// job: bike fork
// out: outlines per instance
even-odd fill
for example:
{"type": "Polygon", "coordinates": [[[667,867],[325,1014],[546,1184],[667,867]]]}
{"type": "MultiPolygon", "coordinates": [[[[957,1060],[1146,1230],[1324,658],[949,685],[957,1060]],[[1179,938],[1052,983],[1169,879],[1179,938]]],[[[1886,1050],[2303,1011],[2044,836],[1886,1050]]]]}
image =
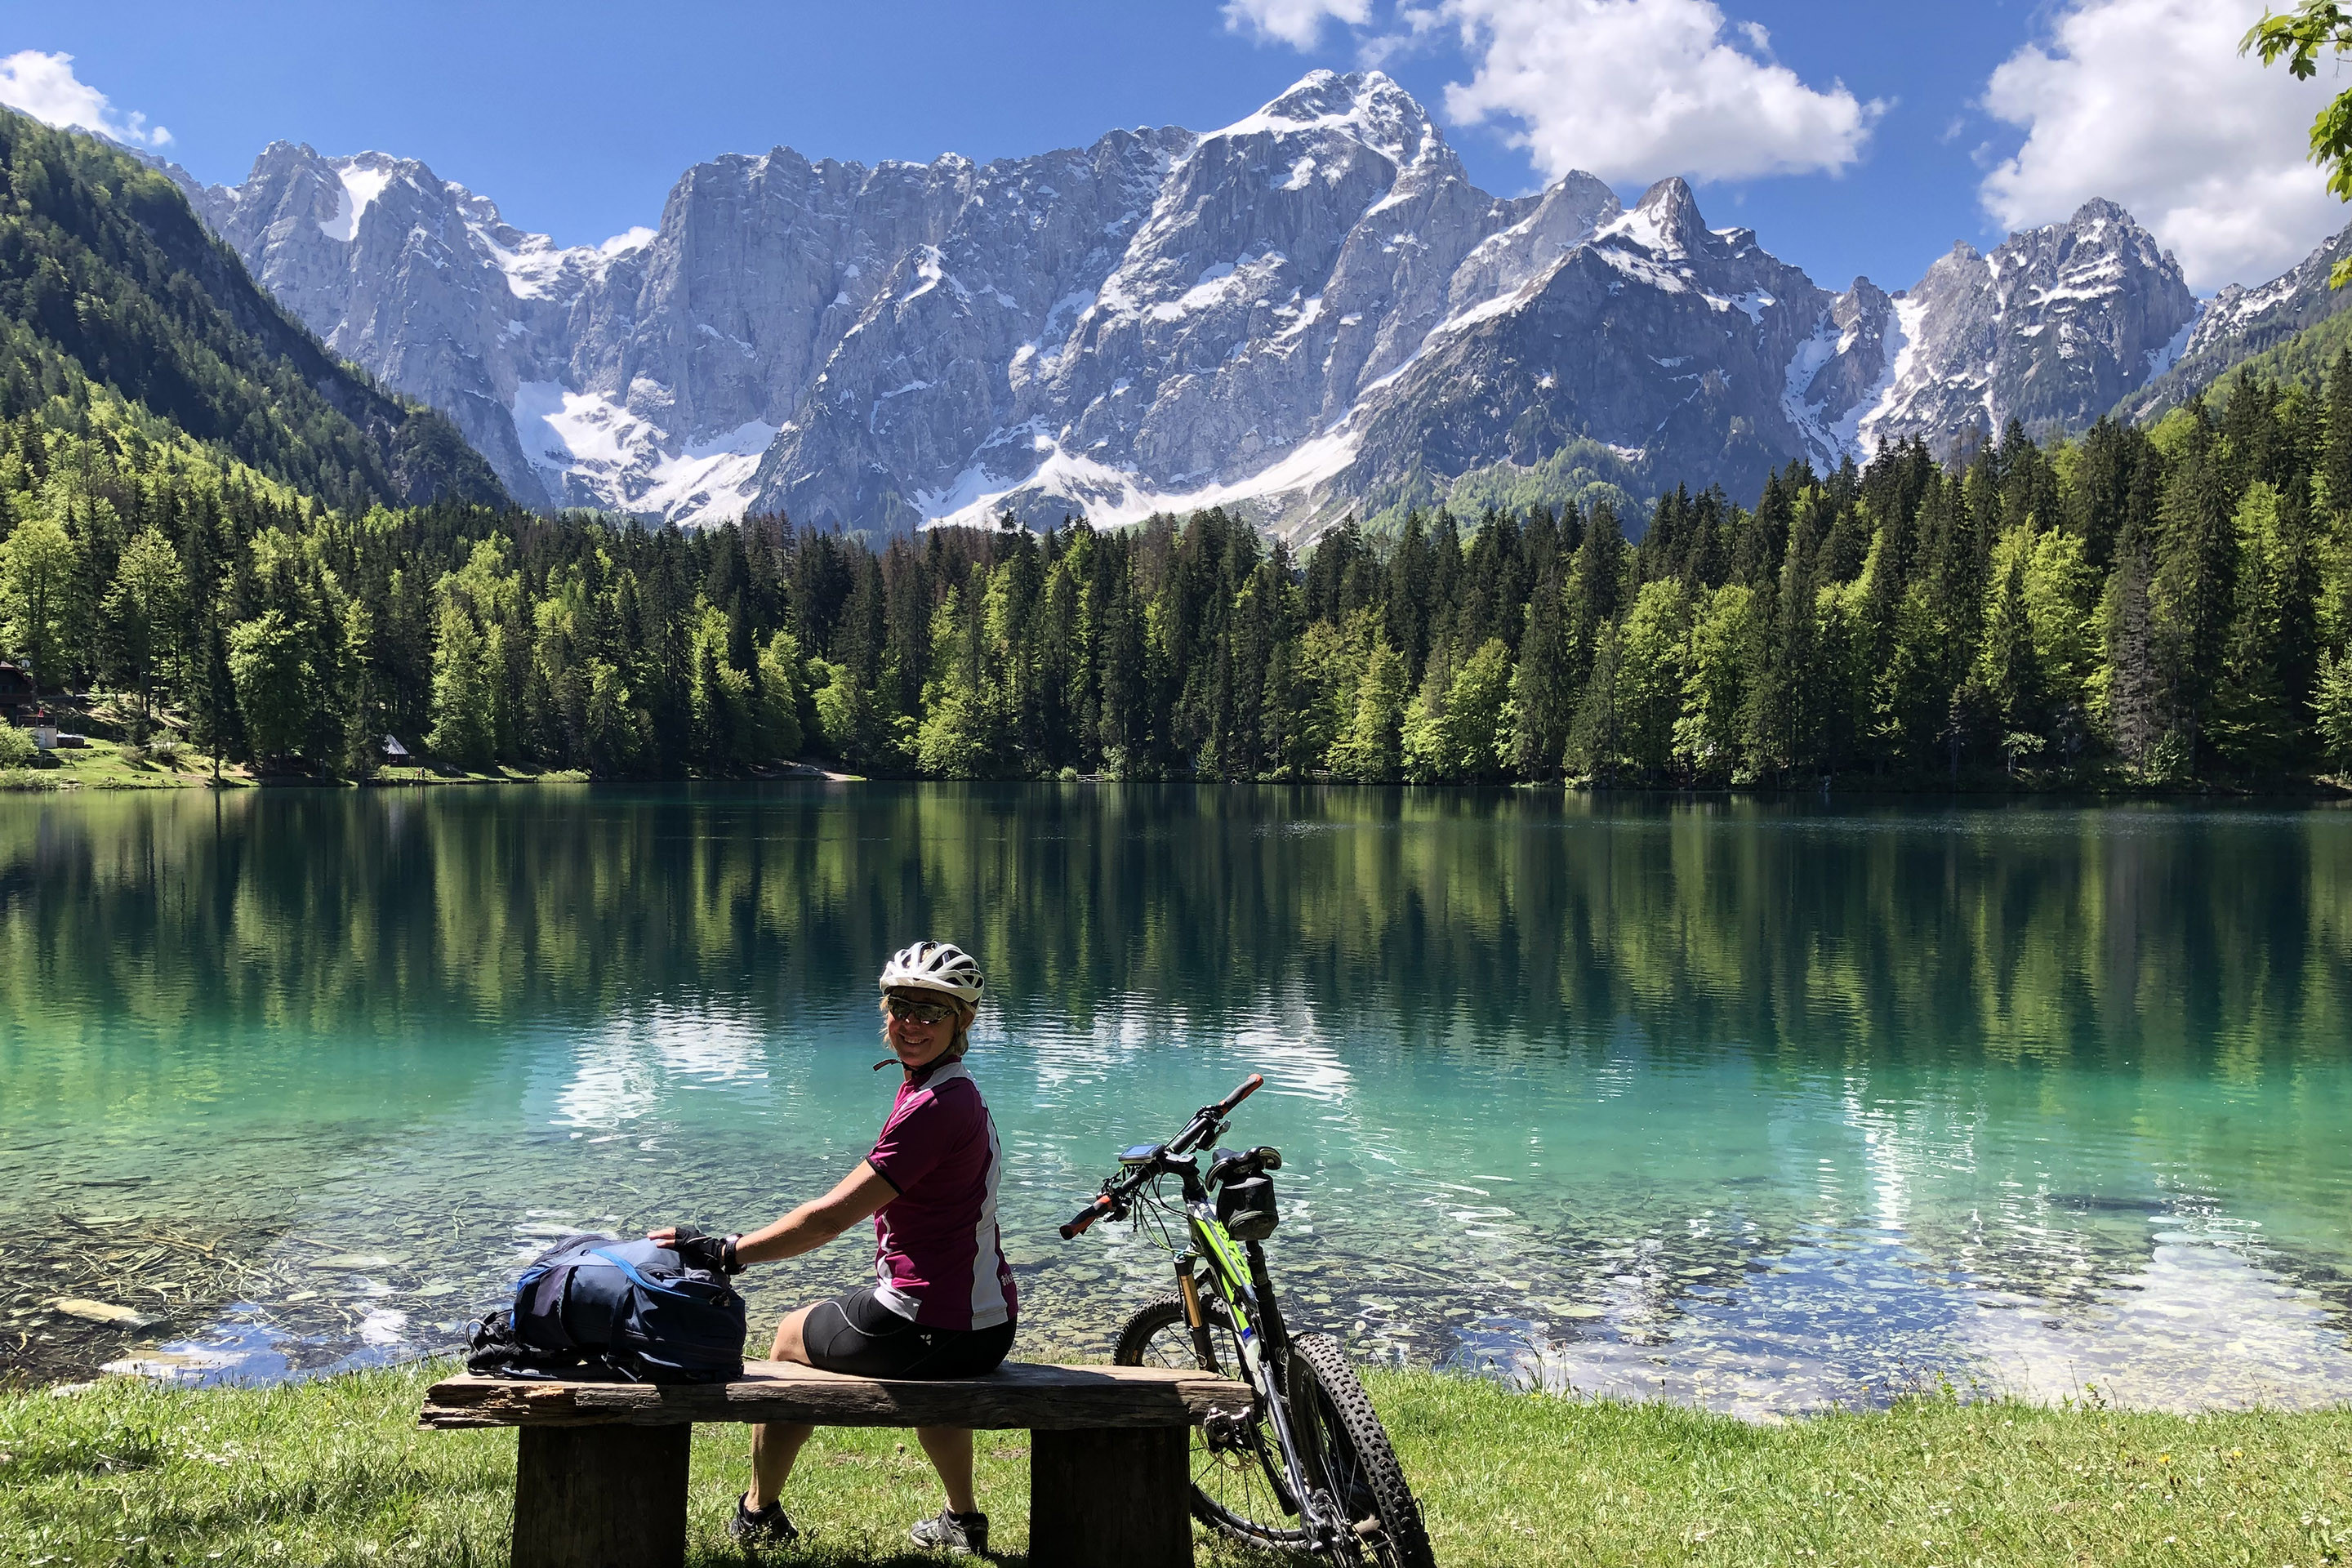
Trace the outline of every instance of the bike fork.
{"type": "Polygon", "coordinates": [[[1201,1299],[1200,1289],[1193,1269],[1196,1256],[1187,1251],[1176,1259],[1176,1273],[1180,1294],[1199,1363],[1205,1370],[1221,1373],[1201,1299]]]}

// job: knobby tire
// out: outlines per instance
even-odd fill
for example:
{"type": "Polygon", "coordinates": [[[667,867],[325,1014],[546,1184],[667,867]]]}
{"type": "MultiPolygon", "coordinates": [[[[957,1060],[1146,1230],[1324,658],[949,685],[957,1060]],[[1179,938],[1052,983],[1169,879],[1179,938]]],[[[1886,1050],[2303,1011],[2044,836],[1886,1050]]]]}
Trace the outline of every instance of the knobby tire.
{"type": "MultiPolygon", "coordinates": [[[[1249,1447],[1212,1451],[1204,1428],[1196,1425],[1191,1432],[1191,1506],[1193,1516],[1216,1531],[1244,1545],[1292,1551],[1307,1545],[1308,1536],[1295,1521],[1297,1512],[1287,1497],[1277,1446],[1261,1421],[1255,1421],[1249,1447]]],[[[1205,1370],[1239,1381],[1247,1381],[1228,1310],[1223,1300],[1204,1294],[1202,1303],[1215,1352],[1227,1364],[1202,1367],[1181,1299],[1173,1295],[1159,1297],[1138,1310],[1121,1330],[1114,1354],[1115,1364],[1205,1370]]]]}
{"type": "Polygon", "coordinates": [[[1323,1485],[1336,1497],[1356,1527],[1365,1552],[1382,1568],[1435,1568],[1422,1514],[1370,1399],[1340,1346],[1327,1335],[1302,1335],[1293,1342],[1286,1392],[1290,1402],[1295,1430],[1323,1485]]]}

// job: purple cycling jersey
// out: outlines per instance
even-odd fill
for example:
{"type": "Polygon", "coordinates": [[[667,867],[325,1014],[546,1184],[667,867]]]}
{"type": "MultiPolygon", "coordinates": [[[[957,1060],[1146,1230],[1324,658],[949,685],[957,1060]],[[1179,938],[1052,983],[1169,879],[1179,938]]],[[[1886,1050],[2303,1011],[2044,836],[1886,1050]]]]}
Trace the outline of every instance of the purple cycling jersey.
{"type": "Polygon", "coordinates": [[[935,1064],[908,1076],[866,1162],[898,1192],[876,1215],[876,1299],[901,1316],[925,1327],[957,1330],[991,1328],[1013,1320],[1016,1308],[1015,1284],[1000,1246],[996,1200],[1003,1158],[993,1123],[976,1084],[960,1058],[935,1064]]]}

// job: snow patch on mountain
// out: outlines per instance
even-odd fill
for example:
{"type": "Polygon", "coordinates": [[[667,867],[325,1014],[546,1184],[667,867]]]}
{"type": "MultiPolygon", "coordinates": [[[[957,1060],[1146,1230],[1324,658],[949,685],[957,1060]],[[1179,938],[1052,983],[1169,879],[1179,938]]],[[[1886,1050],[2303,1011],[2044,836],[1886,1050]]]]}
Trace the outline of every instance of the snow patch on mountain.
{"type": "Polygon", "coordinates": [[[1872,396],[1857,406],[1853,420],[1861,457],[1874,455],[1886,438],[1885,433],[1890,424],[1906,413],[1910,395],[1918,389],[1921,337],[1927,310],[1927,301],[1906,296],[1895,299],[1887,333],[1892,351],[1887,353],[1885,374],[1872,396]]]}
{"type": "Polygon", "coordinates": [[[320,229],[331,239],[348,244],[355,239],[360,219],[392,181],[394,171],[386,163],[362,163],[356,159],[328,165],[338,180],[338,206],[333,217],[320,221],[320,229]]]}
{"type": "Polygon", "coordinates": [[[527,458],[545,476],[550,492],[581,505],[595,505],[637,516],[682,522],[738,517],[748,508],[760,459],[779,433],[776,426],[757,419],[707,439],[673,447],[667,433],[607,395],[575,391],[556,380],[520,383],[509,409],[527,458]]]}
{"type": "Polygon", "coordinates": [[[2179,361],[2191,340],[2201,325],[2205,312],[2201,306],[2200,312],[2183,324],[2176,334],[2164,344],[2149,353],[2147,364],[2143,379],[2151,380],[2162,374],[2179,361]]]}
{"type": "MultiPolygon", "coordinates": [[[[1391,79],[1377,70],[1344,77],[1326,68],[1313,71],[1279,98],[1241,120],[1203,136],[1201,142],[1263,134],[1284,136],[1310,132],[1336,132],[1404,166],[1427,154],[1435,132],[1417,102],[1391,79]]],[[[1294,190],[1306,183],[1296,162],[1290,166],[1294,190]]]]}
{"type": "Polygon", "coordinates": [[[573,391],[557,380],[520,383],[509,405],[516,429],[529,461],[558,484],[576,474],[614,478],[626,470],[659,432],[607,397],[573,391]]]}
{"type": "Polygon", "coordinates": [[[1117,467],[1066,449],[1050,435],[1024,431],[1040,460],[1027,477],[1013,480],[992,472],[984,461],[966,468],[949,488],[918,495],[924,527],[991,526],[1006,511],[1021,512],[1034,500],[1061,501],[1098,527],[1129,526],[1162,513],[1182,514],[1213,507],[1258,504],[1312,489],[1343,473],[1357,458],[1362,437],[1343,420],[1341,428],[1301,444],[1279,460],[1243,479],[1183,488],[1157,486],[1134,469],[1117,467]]]}
{"type": "Polygon", "coordinates": [[[648,514],[677,521],[739,517],[747,510],[756,491],[755,479],[760,460],[779,432],[776,426],[755,419],[708,441],[688,443],[676,455],[659,455],[644,475],[643,488],[631,490],[629,510],[637,515],[648,514]]]}

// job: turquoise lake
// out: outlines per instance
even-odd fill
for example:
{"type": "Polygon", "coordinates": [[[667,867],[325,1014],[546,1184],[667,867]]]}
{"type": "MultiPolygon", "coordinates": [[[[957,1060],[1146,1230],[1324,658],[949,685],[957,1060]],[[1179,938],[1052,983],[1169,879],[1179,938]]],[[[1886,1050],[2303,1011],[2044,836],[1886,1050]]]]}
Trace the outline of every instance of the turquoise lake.
{"type": "MultiPolygon", "coordinates": [[[[1926,1384],[2175,1407],[2352,1398],[2352,813],[2337,808],[1654,800],[1496,792],[795,784],[0,797],[0,1250],[18,1291],[0,1303],[0,1368],[79,1376],[74,1356],[190,1378],[279,1376],[448,1349],[548,1236],[674,1222],[745,1229],[819,1192],[864,1154],[896,1089],[878,1058],[872,974],[893,946],[934,934],[974,950],[992,982],[971,1059],[1008,1147],[1003,1233],[1023,1291],[1022,1355],[1105,1354],[1124,1312],[1167,1285],[1165,1257],[1135,1234],[1054,1235],[1127,1144],[1163,1133],[1252,1070],[1268,1078],[1230,1135],[1285,1151],[1274,1268],[1299,1323],[1343,1333],[1360,1355],[1475,1369],[1534,1386],[1693,1401],[1753,1416],[1865,1401],[1926,1384]],[[69,1287],[157,1319],[138,1332],[56,1318],[44,1300],[69,1287]],[[141,1281],[179,1259],[209,1271],[185,1297],[141,1281]]],[[[863,1277],[856,1235],[746,1279],[759,1318],[863,1277]]]]}

